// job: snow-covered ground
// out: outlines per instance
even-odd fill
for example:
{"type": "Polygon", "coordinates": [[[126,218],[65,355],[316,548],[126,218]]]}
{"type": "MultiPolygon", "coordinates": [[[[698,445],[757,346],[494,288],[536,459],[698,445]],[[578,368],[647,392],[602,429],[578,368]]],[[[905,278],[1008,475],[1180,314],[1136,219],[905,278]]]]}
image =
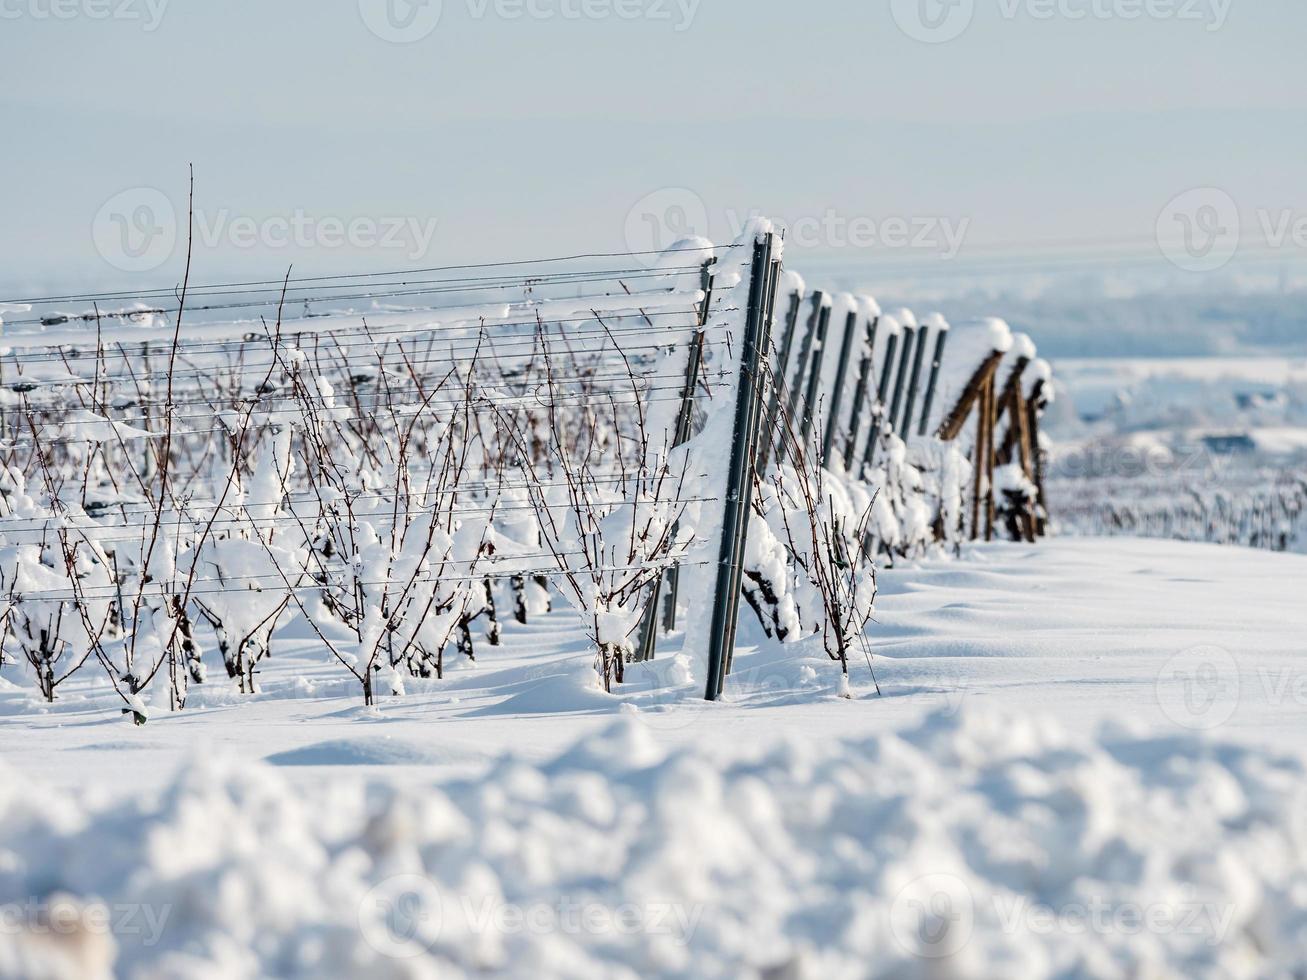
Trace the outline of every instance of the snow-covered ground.
{"type": "Polygon", "coordinates": [[[363,710],[355,687],[294,624],[284,633],[252,699],[207,685],[180,716],[157,710],[145,728],[127,724],[104,696],[81,702],[75,689],[44,713],[27,692],[0,685],[0,889],[7,914],[0,935],[0,976],[34,976],[32,960],[56,949],[82,959],[62,975],[93,976],[112,951],[92,899],[106,903],[123,974],[166,976],[334,975],[443,976],[489,969],[525,976],[1293,976],[1307,967],[1307,558],[1172,542],[1062,539],[1033,546],[994,545],[884,573],[874,644],[878,698],[865,662],[855,666],[853,700],[838,698],[838,669],[817,649],[741,653],[723,705],[669,695],[667,678],[698,684],[670,638],[653,666],[633,666],[626,692],[612,698],[577,682],[587,664],[563,615],[505,631],[505,645],[428,688],[363,710]],[[78,896],[77,929],[52,929],[70,910],[56,896],[78,896]]]}
{"type": "MultiPolygon", "coordinates": [[[[7,763],[61,786],[158,786],[190,758],[222,751],[249,762],[266,760],[311,779],[338,765],[356,773],[428,778],[435,772],[474,772],[508,749],[540,761],[623,714],[641,721],[667,746],[757,744],[792,734],[823,739],[883,730],[914,721],[925,711],[971,706],[1054,716],[1084,734],[1106,716],[1166,727],[1209,728],[1282,746],[1290,733],[1307,746],[1307,558],[1191,544],[1123,539],[1054,539],[1036,546],[995,544],[972,547],[958,560],[938,559],[883,572],[873,644],[878,697],[865,661],[854,662],[852,704],[837,698],[838,669],[810,646],[807,660],[789,648],[744,649],[737,658],[725,704],[709,705],[689,696],[700,687],[697,677],[669,690],[665,679],[697,674],[696,666],[677,657],[678,636],[665,641],[654,665],[632,665],[625,690],[615,698],[587,688],[588,653],[576,638],[572,615],[564,610],[525,627],[508,624],[499,650],[478,642],[479,664],[456,667],[447,678],[365,711],[354,683],[297,623],[286,627],[260,680],[264,693],[251,698],[234,693],[224,679],[195,690],[186,711],[170,717],[164,700],[143,729],[123,722],[110,691],[80,699],[75,688],[47,707],[32,688],[0,687],[0,733],[7,763]],[[1219,666],[1210,714],[1188,719],[1185,677],[1190,660],[1219,666]]],[[[753,625],[747,608],[742,617],[746,642],[753,625]]]]}

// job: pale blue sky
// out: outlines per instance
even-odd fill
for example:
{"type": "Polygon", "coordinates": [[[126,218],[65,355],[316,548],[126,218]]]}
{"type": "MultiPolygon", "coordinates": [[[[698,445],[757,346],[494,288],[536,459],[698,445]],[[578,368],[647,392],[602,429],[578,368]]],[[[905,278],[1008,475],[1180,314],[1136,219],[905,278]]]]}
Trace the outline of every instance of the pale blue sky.
{"type": "MultiPolygon", "coordinates": [[[[428,248],[238,246],[224,233],[201,252],[201,278],[277,272],[292,260],[305,273],[625,248],[633,204],[664,187],[688,188],[707,208],[710,233],[722,238],[734,214],[753,208],[789,219],[946,219],[969,224],[963,255],[986,256],[992,244],[1062,240],[1146,243],[1169,199],[1193,186],[1214,186],[1230,193],[1248,225],[1261,210],[1307,212],[1301,172],[1307,149],[1307,5],[1298,0],[982,0],[962,36],[938,45],[912,40],[899,27],[889,0],[699,0],[684,30],[678,0],[589,0],[608,16],[577,20],[557,15],[576,0],[533,0],[552,19],[503,17],[505,0],[444,0],[440,23],[419,43],[390,44],[369,31],[358,0],[171,0],[150,32],[158,0],[0,0],[3,213],[0,222],[0,282],[12,285],[167,282],[179,269],[179,255],[147,273],[116,270],[97,253],[91,227],[106,201],[127,188],[156,187],[182,207],[187,161],[197,166],[199,203],[210,221],[287,217],[436,221],[428,248]],[[99,20],[84,13],[98,2],[136,17],[99,20]],[[49,16],[51,2],[83,12],[67,20],[49,16]],[[1149,4],[1172,15],[1126,19],[1149,4]],[[621,2],[639,14],[630,21],[614,15],[621,2]]],[[[826,234],[815,249],[861,262],[826,234]]],[[[890,261],[934,261],[934,253],[899,249],[890,261]]]]}

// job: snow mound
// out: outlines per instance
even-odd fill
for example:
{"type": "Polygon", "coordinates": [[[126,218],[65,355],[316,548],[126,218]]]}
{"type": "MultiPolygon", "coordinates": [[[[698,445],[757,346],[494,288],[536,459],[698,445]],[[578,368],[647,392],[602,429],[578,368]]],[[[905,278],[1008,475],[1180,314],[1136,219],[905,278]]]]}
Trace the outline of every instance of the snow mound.
{"type": "Polygon", "coordinates": [[[544,765],[506,756],[480,777],[405,787],[343,779],[292,786],[277,769],[206,759],[184,769],[158,798],[103,801],[61,796],[0,770],[0,891],[10,903],[0,935],[0,976],[307,976],[442,977],[500,973],[538,977],[841,977],[1290,976],[1307,971],[1307,835],[1303,760],[1191,737],[1152,737],[1118,729],[1074,739],[1053,722],[967,711],[936,715],[904,731],[851,742],[792,741],[763,753],[717,738],[707,713],[703,731],[719,749],[663,751],[646,728],[629,719],[603,727],[544,765]],[[53,931],[40,909],[57,909],[78,928],[53,931]]]}
{"type": "Polygon", "coordinates": [[[350,738],[325,741],[269,755],[264,761],[277,766],[341,766],[364,765],[422,765],[440,761],[440,754],[437,750],[387,738],[350,738]]]}

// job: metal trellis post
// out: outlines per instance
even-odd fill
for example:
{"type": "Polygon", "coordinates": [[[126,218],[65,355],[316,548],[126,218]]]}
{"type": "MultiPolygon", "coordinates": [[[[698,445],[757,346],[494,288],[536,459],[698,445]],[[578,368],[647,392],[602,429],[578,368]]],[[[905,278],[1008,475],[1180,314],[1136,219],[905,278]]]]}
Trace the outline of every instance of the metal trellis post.
{"type": "Polygon", "coordinates": [[[770,318],[768,302],[774,275],[772,264],[772,238],[770,234],[754,245],[749,294],[734,415],[733,440],[729,465],[714,601],[708,646],[708,667],[705,692],[706,700],[717,700],[721,695],[731,653],[730,646],[739,609],[739,586],[749,514],[749,503],[757,457],[758,416],[762,363],[770,318]]]}
{"type": "Polygon", "coordinates": [[[847,314],[836,377],[833,388],[821,457],[822,464],[827,465],[832,453],[835,439],[839,429],[840,414],[853,344],[856,334],[858,316],[856,310],[847,314]]]}

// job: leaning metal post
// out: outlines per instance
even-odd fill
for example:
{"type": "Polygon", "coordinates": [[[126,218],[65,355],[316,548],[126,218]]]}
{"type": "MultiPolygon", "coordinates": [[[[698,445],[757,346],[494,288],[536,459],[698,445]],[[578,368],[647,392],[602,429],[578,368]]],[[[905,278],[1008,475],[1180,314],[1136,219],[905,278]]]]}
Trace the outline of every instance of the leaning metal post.
{"type": "Polygon", "coordinates": [[[817,327],[817,338],[816,349],[813,353],[808,381],[804,398],[801,432],[801,444],[806,446],[811,433],[820,392],[820,386],[826,342],[831,314],[831,307],[827,306],[822,308],[817,327]]]}
{"type": "Polygon", "coordinates": [[[791,295],[782,342],[773,374],[773,383],[763,432],[766,434],[762,443],[758,469],[760,476],[764,475],[768,467],[773,440],[772,434],[776,431],[782,398],[786,389],[786,379],[792,351],[798,316],[802,305],[802,293],[796,289],[791,295]]]}
{"type": "Polygon", "coordinates": [[[902,420],[896,431],[900,433],[903,441],[907,442],[911,434],[911,421],[918,395],[919,385],[928,334],[928,327],[924,324],[919,327],[913,363],[902,420]]]}
{"type": "Polygon", "coordinates": [[[831,400],[822,451],[821,460],[823,465],[828,465],[833,450],[834,442],[839,430],[840,415],[853,344],[855,339],[858,315],[855,309],[847,315],[835,381],[831,396],[831,400]]]}
{"type": "MultiPolygon", "coordinates": [[[[799,401],[802,396],[807,370],[808,361],[812,351],[822,311],[825,307],[825,293],[818,291],[813,294],[812,307],[797,363],[788,386],[788,396],[785,415],[781,421],[781,426],[793,425],[797,416],[799,401]]],[[[773,429],[777,434],[777,453],[779,458],[784,452],[784,440],[781,434],[782,429],[773,429]]],[[[777,381],[784,389],[786,380],[781,378],[777,381]]]]}
{"type": "Polygon", "coordinates": [[[924,437],[927,433],[929,420],[935,399],[942,362],[948,337],[951,331],[943,330],[938,333],[933,356],[931,370],[922,413],[917,434],[924,437]]]}
{"type": "Polygon", "coordinates": [[[872,422],[862,459],[862,468],[864,472],[872,465],[884,426],[884,413],[889,387],[893,374],[893,370],[899,337],[897,333],[889,336],[884,358],[877,393],[877,403],[874,409],[872,422]]]}
{"type": "Polygon", "coordinates": [[[844,458],[845,472],[851,472],[856,451],[856,442],[870,382],[873,363],[873,356],[880,317],[873,317],[869,322],[867,330],[866,351],[860,365],[859,375],[855,388],[854,400],[851,410],[850,430],[847,437],[844,458]]]}
{"type": "Polygon", "coordinates": [[[780,262],[772,259],[765,300],[762,329],[759,345],[763,359],[754,377],[754,390],[752,396],[752,410],[747,444],[755,447],[755,470],[746,482],[740,504],[743,517],[737,528],[739,561],[735,569],[735,580],[732,592],[737,611],[730,619],[724,676],[729,676],[732,670],[738,622],[738,606],[743,587],[743,557],[746,551],[748,527],[752,512],[753,493],[757,476],[756,460],[761,441],[762,408],[768,376],[765,366],[766,353],[770,348],[775,292],[780,276],[780,262]]]}
{"type": "Polygon", "coordinates": [[[898,433],[897,423],[912,358],[916,333],[912,328],[905,326],[902,331],[903,343],[900,353],[900,360],[895,380],[893,394],[887,416],[888,427],[890,431],[898,433]]]}
{"type": "Polygon", "coordinates": [[[730,645],[739,608],[739,584],[749,515],[748,505],[757,457],[758,427],[755,422],[766,330],[771,318],[766,302],[771,291],[773,238],[769,233],[754,246],[747,311],[735,405],[732,449],[729,463],[714,601],[709,639],[705,699],[714,701],[720,698],[731,653],[730,645]]]}

